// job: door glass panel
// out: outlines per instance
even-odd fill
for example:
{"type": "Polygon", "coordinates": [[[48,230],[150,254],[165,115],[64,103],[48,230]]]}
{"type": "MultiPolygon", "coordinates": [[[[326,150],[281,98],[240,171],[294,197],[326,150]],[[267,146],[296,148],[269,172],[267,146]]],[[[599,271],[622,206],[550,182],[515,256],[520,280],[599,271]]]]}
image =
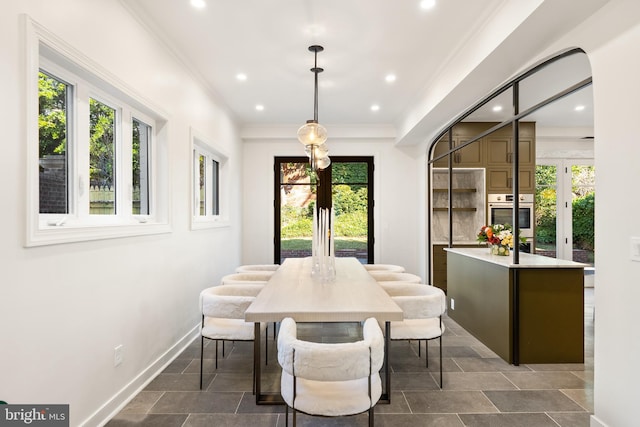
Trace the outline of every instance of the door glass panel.
{"type": "MultiPolygon", "coordinates": [[[[522,80],[520,84],[519,98],[520,102],[520,113],[528,109],[564,90],[590,77],[591,70],[587,56],[583,54],[574,54],[549,64],[535,73],[522,80]]],[[[567,115],[559,115],[557,111],[562,111],[563,107],[562,100],[553,103],[546,113],[550,119],[544,123],[547,125],[561,125],[567,127],[574,124],[567,122],[567,115]],[[555,117],[551,114],[555,113],[555,117]]],[[[582,90],[572,98],[572,107],[578,104],[591,105],[591,90],[582,90]]]]}
{"type": "Polygon", "coordinates": [[[334,162],[331,170],[332,178],[332,203],[335,215],[334,240],[336,256],[341,257],[357,257],[361,263],[368,263],[368,209],[369,203],[368,180],[368,164],[364,162],[334,162]]]}
{"type": "Polygon", "coordinates": [[[432,230],[432,238],[435,244],[447,244],[449,240],[449,222],[450,218],[448,210],[449,203],[448,199],[449,169],[441,168],[434,168],[432,171],[432,210],[433,212],[431,224],[432,230]]]}
{"type": "Polygon", "coordinates": [[[287,258],[296,258],[312,256],[313,219],[313,212],[317,198],[317,192],[315,174],[311,174],[308,162],[289,162],[280,164],[279,176],[280,206],[280,262],[287,258]]]}
{"type": "Polygon", "coordinates": [[[478,232],[482,226],[486,224],[484,187],[485,177],[484,169],[478,168],[453,168],[451,181],[452,191],[451,216],[449,216],[449,194],[448,190],[449,182],[449,169],[433,168],[433,201],[432,238],[438,244],[448,244],[450,237],[449,224],[451,220],[452,243],[459,245],[475,244],[478,232]]]}
{"type": "Polygon", "coordinates": [[[574,165],[571,167],[572,175],[571,179],[572,191],[572,230],[573,254],[572,258],[574,261],[586,263],[594,266],[595,262],[594,255],[594,218],[595,196],[595,170],[594,166],[574,165]]]}
{"type": "Polygon", "coordinates": [[[536,172],[535,211],[535,220],[536,224],[535,235],[535,253],[541,255],[556,258],[557,254],[556,224],[557,220],[557,167],[554,165],[536,165],[536,172]]]}
{"type": "Polygon", "coordinates": [[[465,122],[489,122],[493,124],[499,123],[505,121],[513,115],[513,89],[509,88],[502,92],[488,99],[486,103],[479,107],[463,120],[465,122]]]}

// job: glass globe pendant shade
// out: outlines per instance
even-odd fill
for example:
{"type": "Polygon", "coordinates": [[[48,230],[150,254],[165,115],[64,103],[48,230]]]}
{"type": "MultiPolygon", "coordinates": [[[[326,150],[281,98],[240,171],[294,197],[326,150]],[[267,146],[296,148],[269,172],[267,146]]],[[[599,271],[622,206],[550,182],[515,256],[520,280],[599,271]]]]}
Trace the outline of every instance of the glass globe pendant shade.
{"type": "Polygon", "coordinates": [[[307,156],[307,157],[311,158],[312,156],[316,159],[322,158],[323,157],[327,157],[329,151],[326,144],[316,145],[311,145],[311,144],[305,146],[305,152],[307,156]]]}
{"type": "Polygon", "coordinates": [[[305,146],[310,145],[314,146],[321,145],[327,140],[327,134],[326,129],[315,121],[308,121],[306,124],[300,127],[297,133],[298,140],[305,146]]]}
{"type": "Polygon", "coordinates": [[[316,166],[318,170],[323,170],[327,168],[331,163],[331,161],[329,157],[327,155],[326,157],[318,158],[316,161],[316,166]]]}

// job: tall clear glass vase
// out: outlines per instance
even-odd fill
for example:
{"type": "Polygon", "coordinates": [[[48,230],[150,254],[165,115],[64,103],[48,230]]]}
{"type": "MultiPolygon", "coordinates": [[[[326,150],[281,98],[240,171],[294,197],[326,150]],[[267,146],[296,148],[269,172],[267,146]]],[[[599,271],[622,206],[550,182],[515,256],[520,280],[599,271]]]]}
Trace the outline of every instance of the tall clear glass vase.
{"type": "Polygon", "coordinates": [[[313,227],[312,250],[312,276],[322,282],[330,282],[335,280],[335,257],[334,240],[332,234],[332,226],[335,222],[335,220],[333,208],[320,208],[316,210],[314,208],[313,227]]]}

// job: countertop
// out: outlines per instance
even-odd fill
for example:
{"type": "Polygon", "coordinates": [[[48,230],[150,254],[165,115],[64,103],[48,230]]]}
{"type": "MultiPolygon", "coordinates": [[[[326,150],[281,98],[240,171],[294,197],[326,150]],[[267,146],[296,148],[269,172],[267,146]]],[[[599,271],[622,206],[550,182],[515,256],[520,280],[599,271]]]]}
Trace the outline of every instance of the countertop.
{"type": "Polygon", "coordinates": [[[582,268],[587,267],[587,264],[564,260],[532,254],[520,252],[520,264],[513,264],[513,255],[505,256],[493,255],[489,253],[488,248],[484,247],[482,248],[444,248],[445,251],[465,256],[498,265],[510,268],[582,268]]]}
{"type": "MultiPolygon", "coordinates": [[[[469,246],[471,245],[487,247],[485,243],[481,243],[481,244],[476,240],[471,240],[469,241],[455,241],[454,240],[453,245],[462,245],[469,246]]],[[[437,245],[448,245],[448,240],[444,240],[446,241],[433,241],[432,244],[437,245]]]]}

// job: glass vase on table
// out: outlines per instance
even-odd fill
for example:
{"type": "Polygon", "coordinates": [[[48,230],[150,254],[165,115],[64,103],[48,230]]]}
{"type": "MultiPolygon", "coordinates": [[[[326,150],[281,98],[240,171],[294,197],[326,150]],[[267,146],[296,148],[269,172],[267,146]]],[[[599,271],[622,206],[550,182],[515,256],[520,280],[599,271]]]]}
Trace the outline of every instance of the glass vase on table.
{"type": "Polygon", "coordinates": [[[491,248],[491,253],[492,255],[505,256],[509,256],[510,254],[510,249],[509,245],[497,244],[492,244],[490,250],[491,248]]]}

